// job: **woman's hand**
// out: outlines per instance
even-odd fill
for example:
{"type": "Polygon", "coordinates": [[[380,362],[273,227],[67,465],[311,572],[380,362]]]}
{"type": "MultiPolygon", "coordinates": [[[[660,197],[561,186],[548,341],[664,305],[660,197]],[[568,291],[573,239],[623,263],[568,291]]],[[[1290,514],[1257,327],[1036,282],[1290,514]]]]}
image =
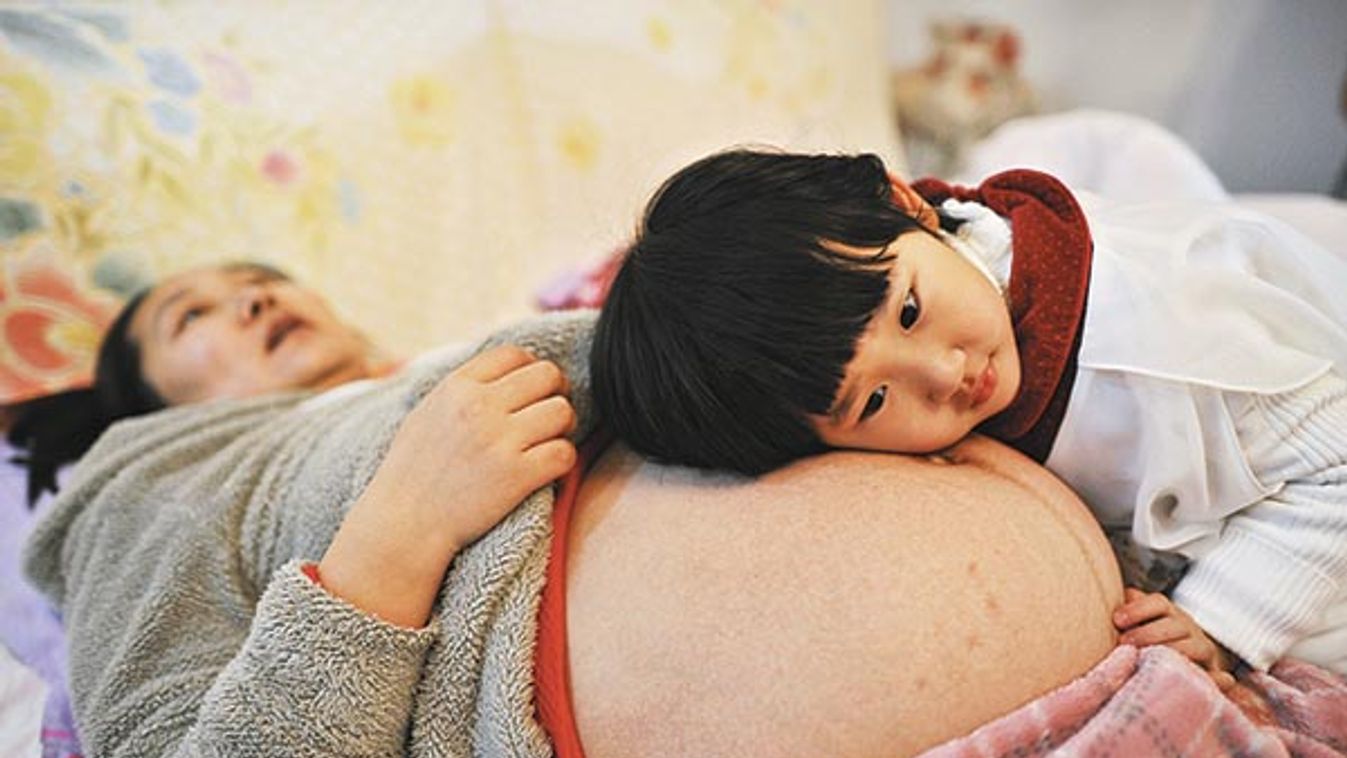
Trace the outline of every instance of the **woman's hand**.
{"type": "Polygon", "coordinates": [[[410,504],[434,517],[430,527],[440,534],[449,553],[455,553],[484,534],[529,493],[566,473],[576,460],[574,445],[563,436],[573,428],[575,415],[565,395],[566,377],[554,363],[537,360],[520,348],[504,345],[479,354],[442,380],[406,417],[365,495],[396,503],[410,504]]]}
{"type": "Polygon", "coordinates": [[[1230,672],[1235,660],[1224,647],[1210,638],[1191,616],[1176,606],[1162,593],[1146,593],[1131,587],[1125,589],[1124,602],[1114,613],[1114,624],[1122,633],[1119,643],[1143,647],[1153,645],[1165,645],[1184,655],[1206,671],[1221,691],[1226,692],[1236,685],[1236,680],[1230,672]]]}
{"type": "Polygon", "coordinates": [[[440,583],[454,555],[499,522],[527,494],[564,474],[577,460],[573,444],[563,436],[572,429],[576,417],[565,396],[565,376],[553,363],[537,360],[520,348],[504,345],[479,354],[444,378],[405,418],[376,474],[347,516],[318,568],[324,585],[330,592],[392,623],[416,628],[425,624],[440,583]]]}

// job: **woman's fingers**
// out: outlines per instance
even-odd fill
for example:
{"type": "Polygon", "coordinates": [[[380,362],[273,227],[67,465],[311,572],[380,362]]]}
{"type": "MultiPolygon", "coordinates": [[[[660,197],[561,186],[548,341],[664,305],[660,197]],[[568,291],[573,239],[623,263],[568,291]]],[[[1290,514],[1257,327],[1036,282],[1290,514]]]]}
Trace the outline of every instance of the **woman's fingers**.
{"type": "Polygon", "coordinates": [[[473,357],[455,372],[459,376],[482,384],[499,405],[495,406],[509,413],[518,411],[550,396],[566,394],[569,385],[564,373],[554,362],[538,359],[523,349],[512,345],[502,345],[483,352],[473,357]]]}
{"type": "Polygon", "coordinates": [[[550,361],[534,360],[529,363],[515,368],[494,381],[492,388],[498,391],[507,411],[517,411],[549,396],[557,396],[565,394],[567,387],[566,377],[559,367],[550,361]]]}
{"type": "Polygon", "coordinates": [[[578,456],[575,446],[566,438],[555,438],[529,448],[523,454],[528,468],[535,473],[535,484],[529,491],[561,477],[567,473],[576,463],[578,456]]]}
{"type": "Polygon", "coordinates": [[[536,359],[522,348],[512,345],[501,345],[486,350],[472,357],[454,372],[464,377],[483,383],[490,383],[523,366],[533,363],[536,359]]]}
{"type": "Polygon", "coordinates": [[[572,430],[576,421],[575,414],[568,400],[560,395],[550,395],[515,412],[513,418],[522,449],[526,449],[547,441],[564,435],[572,430]]]}

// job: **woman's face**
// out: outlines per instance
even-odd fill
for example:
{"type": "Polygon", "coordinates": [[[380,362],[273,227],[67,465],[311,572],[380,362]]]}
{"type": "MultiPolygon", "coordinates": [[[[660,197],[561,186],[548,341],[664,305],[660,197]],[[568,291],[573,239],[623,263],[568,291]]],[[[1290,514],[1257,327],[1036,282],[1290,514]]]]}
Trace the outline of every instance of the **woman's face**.
{"type": "Polygon", "coordinates": [[[244,397],[291,389],[321,389],[370,375],[365,341],[355,330],[340,322],[320,295],[300,287],[272,270],[257,266],[237,265],[192,270],[172,277],[155,286],[140,305],[130,322],[130,338],[139,346],[142,372],[146,380],[170,406],[219,399],[244,397]]]}

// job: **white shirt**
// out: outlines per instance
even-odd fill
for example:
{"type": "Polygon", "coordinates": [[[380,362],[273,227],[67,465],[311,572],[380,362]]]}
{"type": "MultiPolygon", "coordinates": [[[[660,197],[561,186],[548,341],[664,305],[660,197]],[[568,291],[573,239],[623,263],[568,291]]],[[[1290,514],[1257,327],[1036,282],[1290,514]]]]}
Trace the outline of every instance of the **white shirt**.
{"type": "MultiPolygon", "coordinates": [[[[1081,196],[1095,246],[1078,369],[1066,414],[1045,465],[1073,487],[1105,525],[1129,525],[1134,540],[1144,547],[1181,553],[1193,561],[1172,596],[1208,633],[1256,667],[1265,668],[1287,652],[1347,674],[1347,381],[1347,263],[1281,224],[1227,204],[1167,202],[1161,205],[1115,205],[1081,196]]],[[[1004,288],[1010,259],[1008,226],[988,210],[971,203],[947,203],[945,209],[973,221],[961,229],[955,247],[982,260],[984,270],[1004,288]]]]}

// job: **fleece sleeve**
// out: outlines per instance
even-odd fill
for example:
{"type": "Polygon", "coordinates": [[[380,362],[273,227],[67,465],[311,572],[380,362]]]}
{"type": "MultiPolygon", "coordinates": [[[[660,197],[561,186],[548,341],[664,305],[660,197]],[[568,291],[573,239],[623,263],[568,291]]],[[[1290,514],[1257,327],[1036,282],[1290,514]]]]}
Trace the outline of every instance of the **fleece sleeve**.
{"type": "MultiPolygon", "coordinates": [[[[138,667],[152,668],[155,676],[133,675],[147,687],[125,688],[111,683],[101,691],[105,698],[91,753],[113,756],[401,756],[414,692],[426,651],[438,633],[438,620],[420,631],[396,627],[371,616],[332,595],[305,575],[298,560],[279,568],[259,600],[246,636],[216,635],[213,644],[198,643],[193,661],[175,660],[172,648],[164,648],[165,656],[136,655],[138,667]]],[[[198,607],[193,614],[209,614],[218,610],[198,607]]]]}
{"type": "Polygon", "coordinates": [[[435,623],[423,630],[402,629],[374,618],[327,592],[302,573],[298,561],[282,566],[263,595],[246,642],[209,691],[188,744],[200,743],[203,749],[195,752],[234,755],[275,755],[276,746],[291,745],[297,754],[341,756],[400,756],[414,690],[425,653],[435,634],[435,623]]]}
{"type": "Polygon", "coordinates": [[[1347,382],[1332,372],[1296,391],[1272,396],[1241,396],[1229,402],[1251,471],[1274,494],[1228,517],[1215,548],[1195,561],[1174,591],[1174,602],[1194,617],[1205,630],[1256,668],[1266,669],[1300,639],[1322,625],[1326,608],[1347,598],[1347,382]]]}

